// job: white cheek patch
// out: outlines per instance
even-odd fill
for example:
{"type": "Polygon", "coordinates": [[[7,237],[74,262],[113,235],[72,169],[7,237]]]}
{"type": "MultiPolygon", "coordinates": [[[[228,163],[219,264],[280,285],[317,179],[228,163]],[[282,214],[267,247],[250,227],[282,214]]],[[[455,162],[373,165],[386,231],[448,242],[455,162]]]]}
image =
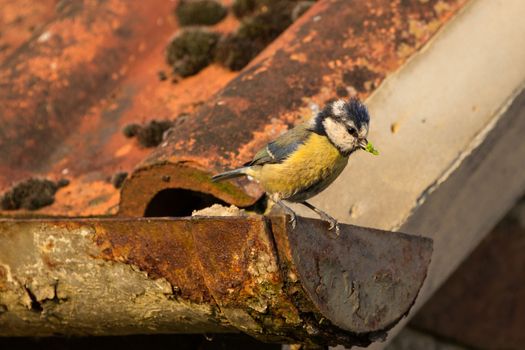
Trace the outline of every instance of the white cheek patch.
{"type": "Polygon", "coordinates": [[[329,138],[340,150],[345,151],[350,151],[352,148],[353,150],[355,138],[348,133],[346,128],[343,124],[336,122],[330,118],[326,118],[323,123],[326,133],[329,138]]]}

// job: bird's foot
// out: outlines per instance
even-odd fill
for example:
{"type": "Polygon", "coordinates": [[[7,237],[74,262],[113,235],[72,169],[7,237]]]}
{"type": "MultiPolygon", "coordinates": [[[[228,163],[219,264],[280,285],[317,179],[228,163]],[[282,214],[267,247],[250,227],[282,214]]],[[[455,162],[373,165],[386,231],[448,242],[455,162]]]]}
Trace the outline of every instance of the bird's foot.
{"type": "Polygon", "coordinates": [[[279,205],[290,217],[289,223],[291,224],[293,230],[294,229],[295,229],[297,221],[297,218],[295,213],[292,209],[287,206],[280,200],[275,200],[275,203],[279,205]]]}
{"type": "Polygon", "coordinates": [[[335,229],[335,232],[338,237],[340,232],[339,226],[337,220],[323,211],[317,208],[313,205],[306,201],[305,201],[301,203],[309,208],[319,215],[321,219],[328,222],[329,224],[329,230],[331,230],[335,229]]]}
{"type": "Polygon", "coordinates": [[[297,219],[295,213],[291,213],[290,215],[290,219],[289,221],[292,227],[292,229],[295,229],[297,221],[297,219]]]}
{"type": "Polygon", "coordinates": [[[323,220],[328,222],[329,224],[329,230],[335,230],[336,235],[339,236],[340,231],[339,227],[338,222],[336,219],[325,213],[321,211],[320,212],[319,214],[323,220]]]}
{"type": "Polygon", "coordinates": [[[335,232],[336,236],[339,236],[340,234],[340,229],[338,224],[336,221],[335,226],[335,232]]]}
{"type": "Polygon", "coordinates": [[[330,225],[329,228],[329,230],[331,230],[335,229],[335,232],[336,236],[339,236],[340,232],[340,230],[338,222],[334,219],[332,220],[334,221],[328,221],[330,225]]]}

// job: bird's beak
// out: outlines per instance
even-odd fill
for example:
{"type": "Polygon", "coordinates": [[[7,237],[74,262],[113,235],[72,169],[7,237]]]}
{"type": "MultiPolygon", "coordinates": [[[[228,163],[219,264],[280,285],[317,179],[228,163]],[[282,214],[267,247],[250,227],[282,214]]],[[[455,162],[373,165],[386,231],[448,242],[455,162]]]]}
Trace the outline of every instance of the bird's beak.
{"type": "Polygon", "coordinates": [[[358,141],[358,145],[361,149],[365,150],[367,149],[368,141],[366,138],[365,139],[361,139],[358,141]]]}

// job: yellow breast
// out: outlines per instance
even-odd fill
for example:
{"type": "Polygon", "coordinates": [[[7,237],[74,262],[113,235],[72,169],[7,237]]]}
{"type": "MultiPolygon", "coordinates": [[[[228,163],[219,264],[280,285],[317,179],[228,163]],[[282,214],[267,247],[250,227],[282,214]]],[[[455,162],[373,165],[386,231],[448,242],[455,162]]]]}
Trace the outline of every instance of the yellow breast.
{"type": "Polygon", "coordinates": [[[277,164],[265,164],[254,176],[268,193],[273,194],[277,194],[284,199],[291,197],[309,188],[313,192],[301,200],[305,200],[328,186],[342,171],[347,164],[348,158],[341,155],[340,153],[325,136],[313,133],[304,144],[303,144],[288,158],[283,163],[277,164]]]}

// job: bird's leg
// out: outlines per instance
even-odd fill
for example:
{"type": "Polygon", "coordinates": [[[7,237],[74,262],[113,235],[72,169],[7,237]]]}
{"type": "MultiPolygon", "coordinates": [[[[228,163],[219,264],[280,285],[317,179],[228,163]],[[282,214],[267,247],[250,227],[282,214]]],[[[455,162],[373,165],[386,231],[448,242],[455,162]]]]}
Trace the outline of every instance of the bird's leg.
{"type": "Polygon", "coordinates": [[[291,224],[293,229],[295,229],[296,225],[296,215],[294,211],[283,203],[281,200],[275,200],[274,202],[280,206],[285,212],[291,216],[290,221],[291,224]]]}
{"type": "Polygon", "coordinates": [[[330,224],[329,229],[330,230],[334,229],[335,227],[335,231],[336,235],[339,235],[339,228],[337,220],[331,216],[319,209],[314,206],[306,201],[301,202],[301,203],[319,215],[322,219],[326,221],[330,224]]]}

